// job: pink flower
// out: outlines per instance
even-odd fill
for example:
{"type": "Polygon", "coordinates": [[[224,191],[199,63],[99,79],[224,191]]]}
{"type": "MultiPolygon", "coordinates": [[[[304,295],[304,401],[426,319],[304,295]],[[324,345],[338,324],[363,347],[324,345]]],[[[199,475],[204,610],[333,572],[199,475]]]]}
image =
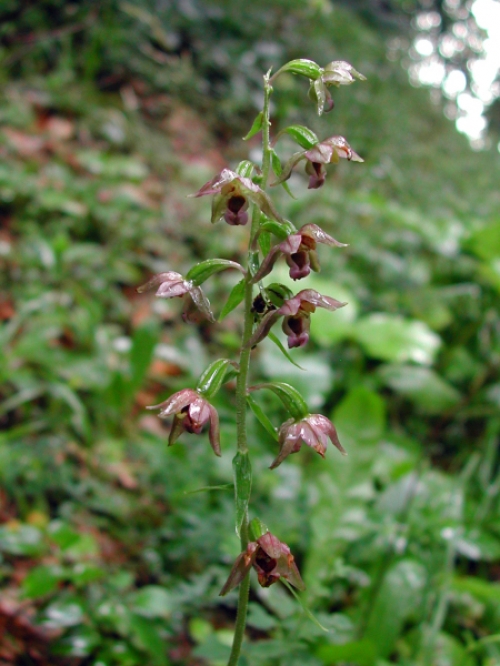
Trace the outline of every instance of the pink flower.
{"type": "Polygon", "coordinates": [[[274,246],[265,258],[251,282],[257,282],[270,273],[275,262],[281,254],[285,255],[286,261],[290,269],[289,275],[292,279],[297,280],[308,276],[311,270],[319,272],[319,263],[316,251],[317,243],[322,243],[329,246],[346,247],[346,245],[337,241],[322,230],[317,224],[306,224],[295,234],[290,235],[286,240],[274,246]]]}
{"type": "Polygon", "coordinates": [[[157,405],[149,406],[148,409],[160,409],[159,418],[165,418],[174,415],[169,437],[169,446],[173,444],[184,431],[200,435],[204,426],[209,422],[209,440],[216,456],[221,456],[220,442],[219,419],[217,411],[211,404],[196,391],[191,389],[184,389],[172,395],[165,401],[157,405]]]}
{"type": "Polygon", "coordinates": [[[223,169],[220,173],[207,183],[196,193],[192,196],[199,197],[209,195],[215,195],[212,204],[212,213],[211,222],[215,223],[222,218],[230,225],[245,225],[248,221],[248,211],[249,203],[254,203],[266,216],[279,222],[283,221],[267,194],[249,178],[243,177],[228,169],[223,169]]]}
{"type": "MultiPolygon", "coordinates": [[[[211,310],[210,303],[200,287],[195,285],[192,281],[187,280],[180,274],[173,271],[161,273],[154,276],[145,284],[137,289],[141,293],[150,289],[157,287],[156,296],[162,298],[172,298],[185,296],[189,296],[191,301],[196,307],[209,321],[214,322],[215,318],[211,310]]],[[[191,304],[187,302],[184,314],[184,318],[190,320],[191,304]]]]}
{"type": "Polygon", "coordinates": [[[344,137],[340,136],[333,136],[318,143],[307,150],[295,153],[286,164],[280,177],[273,185],[279,184],[289,179],[293,169],[300,161],[306,160],[305,172],[310,176],[308,189],[316,189],[320,187],[324,184],[326,173],[325,164],[338,163],[340,158],[360,162],[364,161],[350,146],[344,137]]]}
{"type": "Polygon", "coordinates": [[[268,335],[273,325],[280,317],[284,317],[282,328],[288,339],[288,348],[304,346],[309,341],[310,315],[315,312],[317,306],[333,311],[347,304],[330,297],[321,295],[317,291],[309,289],[300,292],[292,298],[285,301],[281,307],[265,314],[248,344],[253,347],[268,335]]]}
{"type": "Polygon", "coordinates": [[[257,572],[259,584],[263,587],[268,587],[283,578],[296,588],[303,590],[305,586],[288,546],[269,532],[267,532],[254,542],[250,542],[244,552],[239,555],[234,564],[228,579],[221,591],[219,596],[223,596],[240,584],[252,566],[257,572]]]}
{"type": "Polygon", "coordinates": [[[347,455],[338,438],[336,429],[332,422],[327,418],[319,414],[311,414],[299,420],[290,419],[281,425],[279,432],[279,438],[280,450],[278,455],[270,467],[272,469],[276,468],[289,454],[298,452],[304,443],[312,448],[324,458],[326,452],[328,439],[329,438],[333,444],[343,455],[347,455]]]}

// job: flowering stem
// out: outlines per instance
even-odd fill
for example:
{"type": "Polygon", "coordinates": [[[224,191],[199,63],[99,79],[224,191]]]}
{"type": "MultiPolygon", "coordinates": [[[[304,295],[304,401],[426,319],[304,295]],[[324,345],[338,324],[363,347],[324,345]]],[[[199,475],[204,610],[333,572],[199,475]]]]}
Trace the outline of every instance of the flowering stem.
{"type": "MultiPolygon", "coordinates": [[[[250,235],[248,249],[248,268],[245,279],[244,318],[236,393],[236,409],[237,445],[239,454],[248,455],[247,431],[246,422],[247,405],[246,405],[251,348],[249,342],[252,335],[253,323],[252,305],[253,301],[253,285],[251,281],[254,274],[251,269],[255,259],[254,241],[260,225],[260,208],[253,206],[250,235]]],[[[237,666],[245,629],[250,585],[250,576],[248,572],[240,584],[235,632],[228,666],[237,666]]],[[[264,77],[264,99],[262,137],[263,155],[261,188],[265,189],[269,174],[271,162],[270,131],[270,122],[269,117],[271,88],[268,72],[264,77]]],[[[248,526],[248,512],[242,523],[240,532],[241,552],[245,551],[249,543],[248,526]]]]}

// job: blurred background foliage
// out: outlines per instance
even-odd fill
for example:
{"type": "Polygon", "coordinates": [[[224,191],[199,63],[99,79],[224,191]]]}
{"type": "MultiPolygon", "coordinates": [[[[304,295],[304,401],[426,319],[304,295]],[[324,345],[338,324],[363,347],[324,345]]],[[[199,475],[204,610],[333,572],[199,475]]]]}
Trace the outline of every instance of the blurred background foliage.
{"type": "MultiPolygon", "coordinates": [[[[500,392],[500,241],[498,152],[473,150],[425,89],[412,87],[398,60],[387,58],[387,39],[411,40],[413,15],[422,9],[440,12],[445,30],[453,19],[448,2],[223,1],[83,2],[3,0],[0,20],[0,155],[1,373],[0,404],[0,664],[224,665],[235,615],[235,595],[216,597],[239,548],[233,532],[232,490],[191,493],[205,486],[231,484],[234,432],[231,390],[219,394],[224,456],[216,461],[203,437],[188,437],[167,451],[165,425],[143,408],[194,382],[209,361],[237,348],[239,325],[236,313],[216,325],[184,326],[176,303],[138,295],[136,289],[153,271],[186,270],[210,255],[240,260],[246,232],[210,233],[207,202],[185,198],[225,165],[258,153],[258,141],[240,142],[260,105],[262,72],[295,57],[350,60],[369,80],[335,93],[336,110],[318,121],[309,105],[304,81],[284,76],[274,86],[273,130],[297,122],[311,126],[322,137],[343,133],[366,162],[332,167],[323,189],[310,193],[300,173],[289,182],[297,198],[275,191],[283,211],[297,226],[314,222],[350,247],[322,255],[324,268],[305,285],[350,303],[337,313],[315,313],[310,347],[293,355],[307,373],[291,365],[268,343],[256,355],[254,376],[289,381],[305,395],[312,410],[332,416],[350,456],[342,460],[332,449],[324,462],[305,450],[272,473],[267,470],[276,446],[257,422],[250,425],[255,477],[253,509],[293,550],[308,587],[303,599],[329,632],[315,626],[283,588],[252,588],[248,635],[242,665],[493,666],[500,663],[500,470],[498,447],[500,392]]],[[[221,274],[207,286],[217,310],[235,278],[221,274]]],[[[286,415],[268,395],[261,405],[276,426],[286,415]]],[[[294,149],[284,141],[280,153],[285,159],[294,149]]]]}

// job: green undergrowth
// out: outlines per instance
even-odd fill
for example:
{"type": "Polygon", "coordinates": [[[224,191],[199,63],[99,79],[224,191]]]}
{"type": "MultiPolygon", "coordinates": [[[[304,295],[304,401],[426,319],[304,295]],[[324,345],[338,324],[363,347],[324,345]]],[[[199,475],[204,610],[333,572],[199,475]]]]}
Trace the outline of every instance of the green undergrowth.
{"type": "MultiPolygon", "coordinates": [[[[230,315],[219,325],[180,326],[181,305],[136,294],[151,274],[171,269],[183,273],[203,254],[238,260],[244,241],[209,226],[205,203],[186,198],[225,164],[219,150],[232,154],[232,145],[221,146],[197,113],[174,99],[126,88],[120,94],[97,92],[94,86],[55,75],[44,81],[9,82],[0,105],[0,263],[2,268],[0,398],[0,578],[5,605],[0,605],[0,620],[7,628],[4,650],[14,664],[23,664],[33,645],[12,618],[23,616],[49,663],[124,666],[226,663],[237,597],[217,598],[238,547],[232,535],[232,391],[217,396],[224,456],[216,461],[207,442],[187,435],[168,450],[166,427],[144,409],[196,380],[208,361],[205,342],[215,359],[225,345],[237,345],[237,318],[230,315]]],[[[475,216],[460,198],[459,181],[436,174],[432,198],[446,188],[446,205],[418,205],[419,185],[409,182],[406,203],[392,196],[405,187],[397,181],[398,165],[384,159],[383,141],[369,143],[361,130],[351,144],[363,156],[363,142],[373,157],[351,183],[342,164],[316,198],[282,199],[294,224],[316,223],[350,247],[336,250],[304,285],[350,304],[333,315],[318,311],[312,321],[311,352],[292,356],[307,372],[290,365],[272,343],[264,344],[259,359],[261,378],[287,381],[301,389],[311,409],[330,415],[350,456],[342,460],[330,449],[324,462],[303,451],[272,472],[266,470],[276,454],[274,441],[257,422],[251,425],[251,445],[255,452],[254,505],[264,507],[270,528],[292,547],[307,587],[302,599],[328,632],[315,625],[283,587],[253,588],[242,665],[492,666],[500,661],[499,564],[500,560],[499,363],[500,224],[487,201],[475,216]]],[[[215,278],[207,289],[217,315],[222,309],[223,280],[238,280],[232,276],[215,278]]],[[[259,404],[276,427],[285,418],[279,402],[269,395],[259,404]]],[[[419,156],[419,170],[432,161],[432,142],[419,156]]],[[[291,190],[305,189],[305,180],[293,175],[291,190]]]]}

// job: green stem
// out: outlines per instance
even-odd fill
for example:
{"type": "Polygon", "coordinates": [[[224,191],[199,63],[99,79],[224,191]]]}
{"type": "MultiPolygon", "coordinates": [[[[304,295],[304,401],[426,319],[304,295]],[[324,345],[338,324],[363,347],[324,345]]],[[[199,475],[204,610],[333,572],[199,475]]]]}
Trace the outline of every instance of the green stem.
{"type": "MultiPolygon", "coordinates": [[[[248,456],[247,427],[246,421],[247,407],[247,394],[251,349],[248,343],[251,337],[253,328],[253,285],[251,281],[253,275],[250,269],[255,257],[254,241],[260,225],[260,209],[254,205],[252,213],[252,219],[248,250],[247,274],[245,279],[244,318],[236,393],[236,411],[237,441],[238,453],[248,456]]],[[[250,586],[250,574],[248,573],[240,584],[235,631],[228,666],[237,666],[245,630],[250,586]]],[[[269,83],[269,73],[264,76],[264,97],[262,141],[263,148],[262,181],[261,185],[262,189],[266,188],[271,162],[270,131],[269,111],[272,88],[269,83]]],[[[241,552],[245,551],[249,542],[248,526],[249,522],[247,513],[240,530],[241,552]]]]}

